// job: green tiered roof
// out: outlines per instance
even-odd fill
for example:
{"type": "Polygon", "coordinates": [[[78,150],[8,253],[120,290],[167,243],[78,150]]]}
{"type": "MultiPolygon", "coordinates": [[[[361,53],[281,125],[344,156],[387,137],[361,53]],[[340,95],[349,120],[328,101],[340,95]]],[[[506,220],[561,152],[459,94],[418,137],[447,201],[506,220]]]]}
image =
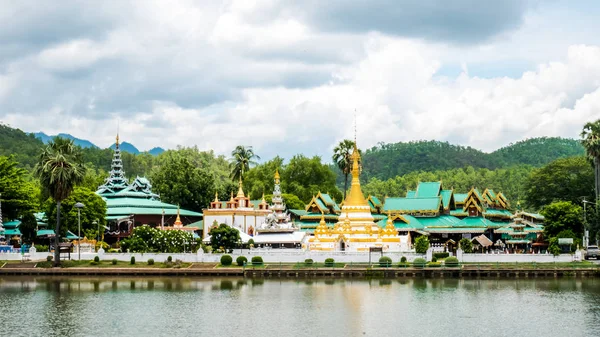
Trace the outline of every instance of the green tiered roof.
{"type": "Polygon", "coordinates": [[[420,182],[417,187],[416,192],[414,197],[417,198],[423,198],[436,197],[440,195],[441,187],[441,182],[420,182]]]}
{"type": "Polygon", "coordinates": [[[436,212],[440,209],[441,203],[441,198],[437,196],[432,197],[416,198],[386,198],[383,210],[385,212],[391,211],[410,212],[426,211],[431,212],[436,212]]]}

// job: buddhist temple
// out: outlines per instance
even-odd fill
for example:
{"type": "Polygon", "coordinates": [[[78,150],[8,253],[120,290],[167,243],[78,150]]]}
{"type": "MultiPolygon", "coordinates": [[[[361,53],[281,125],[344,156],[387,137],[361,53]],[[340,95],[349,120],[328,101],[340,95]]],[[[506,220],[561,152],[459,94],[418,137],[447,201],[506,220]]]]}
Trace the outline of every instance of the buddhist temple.
{"type": "Polygon", "coordinates": [[[104,233],[106,242],[111,243],[129,236],[134,227],[144,225],[163,228],[175,225],[178,220],[182,226],[187,225],[191,230],[202,227],[201,222],[202,217],[201,213],[181,209],[176,205],[161,202],[159,196],[152,192],[152,186],[146,177],[136,177],[132,183],[128,183],[123,166],[119,144],[119,138],[117,134],[116,144],[111,165],[110,174],[103,185],[99,186],[96,193],[102,197],[107,206],[107,219],[108,227],[104,233]]]}
{"type": "MultiPolygon", "coordinates": [[[[274,189],[272,197],[272,203],[269,207],[272,213],[267,215],[264,222],[259,225],[254,232],[253,240],[257,246],[261,247],[266,245],[273,248],[300,248],[306,236],[306,232],[300,231],[296,225],[292,222],[289,215],[286,210],[280,186],[280,177],[277,170],[274,176],[274,189]]],[[[264,195],[263,200],[264,203],[264,195]]]]}
{"type": "Polygon", "coordinates": [[[242,180],[240,178],[238,191],[234,198],[233,192],[228,201],[220,201],[216,192],[214,202],[211,202],[209,208],[203,210],[203,240],[208,237],[211,227],[215,225],[224,224],[236,228],[243,234],[252,236],[259,225],[265,223],[266,217],[272,213],[267,203],[264,199],[259,202],[250,200],[244,193],[242,180]]]}
{"type": "MultiPolygon", "coordinates": [[[[325,219],[325,212],[322,213],[320,223],[314,231],[314,236],[308,239],[308,249],[318,251],[340,251],[367,252],[372,247],[378,247],[385,251],[408,251],[410,247],[410,236],[399,236],[391,220],[386,224],[385,228],[381,228],[377,225],[371,212],[372,206],[362,194],[359,177],[360,173],[359,163],[360,155],[355,143],[352,155],[352,179],[350,191],[343,203],[337,222],[333,228],[327,227],[325,219]]],[[[313,198],[317,209],[323,209],[327,204],[322,204],[313,198]]],[[[306,210],[310,210],[311,204],[306,210]]]]}

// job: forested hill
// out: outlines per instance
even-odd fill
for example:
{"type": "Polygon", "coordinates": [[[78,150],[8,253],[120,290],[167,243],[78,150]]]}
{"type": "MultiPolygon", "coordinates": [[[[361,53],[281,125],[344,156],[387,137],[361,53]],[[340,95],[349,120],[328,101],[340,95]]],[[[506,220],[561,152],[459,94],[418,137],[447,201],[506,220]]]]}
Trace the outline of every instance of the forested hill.
{"type": "Polygon", "coordinates": [[[490,153],[486,153],[470,147],[452,145],[446,142],[432,141],[422,141],[388,144],[382,144],[364,151],[362,159],[363,167],[362,179],[367,180],[374,177],[384,180],[416,171],[426,171],[445,170],[470,166],[477,168],[484,168],[493,169],[518,165],[542,166],[558,158],[582,155],[584,150],[579,141],[571,139],[544,137],[542,138],[534,138],[518,142],[490,153]]]}
{"type": "Polygon", "coordinates": [[[25,167],[30,169],[34,166],[38,156],[43,146],[42,141],[38,139],[32,134],[27,134],[18,129],[14,129],[6,125],[0,124],[0,156],[6,156],[15,155],[15,160],[25,167]]]}

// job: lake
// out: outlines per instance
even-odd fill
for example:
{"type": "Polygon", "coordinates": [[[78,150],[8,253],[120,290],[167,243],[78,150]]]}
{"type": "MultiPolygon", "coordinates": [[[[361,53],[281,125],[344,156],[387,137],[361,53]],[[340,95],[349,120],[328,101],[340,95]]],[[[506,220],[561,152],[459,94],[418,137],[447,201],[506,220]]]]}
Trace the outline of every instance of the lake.
{"type": "Polygon", "coordinates": [[[521,279],[517,280],[495,279],[415,279],[371,280],[272,280],[212,278],[113,278],[83,277],[73,278],[16,277],[0,277],[0,336],[189,336],[193,335],[212,336],[447,336],[600,336],[600,279],[521,279]]]}

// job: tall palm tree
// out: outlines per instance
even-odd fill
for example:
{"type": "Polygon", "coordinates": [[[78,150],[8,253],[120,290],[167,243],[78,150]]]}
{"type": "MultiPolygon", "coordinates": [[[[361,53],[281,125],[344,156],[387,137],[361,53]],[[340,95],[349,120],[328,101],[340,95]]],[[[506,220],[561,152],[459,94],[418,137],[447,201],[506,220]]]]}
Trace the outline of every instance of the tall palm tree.
{"type": "Polygon", "coordinates": [[[582,140],[582,144],[584,147],[589,158],[593,161],[595,176],[595,196],[597,201],[600,197],[600,119],[594,122],[589,122],[585,124],[581,133],[582,140]]]}
{"type": "Polygon", "coordinates": [[[55,251],[54,265],[58,266],[60,262],[59,242],[60,234],[60,210],[61,202],[69,196],[73,190],[75,185],[82,182],[85,174],[85,167],[83,163],[83,157],[80,148],[75,146],[72,140],[68,140],[59,137],[48,143],[40,155],[37,163],[34,169],[34,174],[40,181],[42,188],[46,194],[52,197],[57,202],[57,218],[54,243],[55,251]]]}
{"type": "Polygon", "coordinates": [[[355,144],[352,140],[344,139],[334,148],[334,152],[332,158],[334,162],[344,175],[344,199],[345,201],[347,191],[348,177],[351,172],[352,166],[352,162],[351,157],[355,144]]]}
{"type": "Polygon", "coordinates": [[[243,179],[244,173],[248,171],[251,167],[258,164],[253,160],[260,160],[260,157],[253,152],[252,146],[248,146],[238,145],[232,152],[231,165],[232,167],[231,178],[235,181],[243,179]]]}

